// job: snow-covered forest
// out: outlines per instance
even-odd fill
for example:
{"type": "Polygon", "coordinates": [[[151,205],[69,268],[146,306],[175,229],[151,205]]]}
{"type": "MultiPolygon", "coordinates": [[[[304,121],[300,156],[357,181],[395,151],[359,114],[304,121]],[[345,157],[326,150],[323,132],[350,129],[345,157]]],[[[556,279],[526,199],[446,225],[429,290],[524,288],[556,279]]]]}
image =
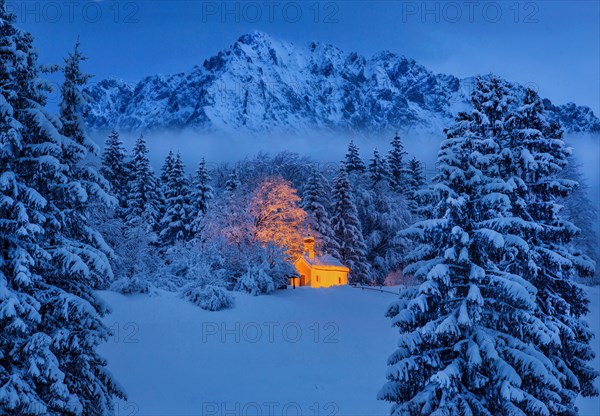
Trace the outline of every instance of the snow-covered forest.
{"type": "MultiPolygon", "coordinates": [[[[78,41],[60,65],[41,65],[32,36],[18,27],[4,0],[0,0],[0,359],[0,415],[119,415],[131,389],[109,371],[116,358],[107,345],[119,329],[110,324],[110,301],[115,303],[122,320],[129,305],[182,308],[204,326],[210,313],[235,318],[237,308],[264,321],[278,321],[269,311],[286,314],[276,296],[291,297],[289,279],[298,275],[293,262],[302,254],[304,237],[315,237],[317,252],[331,256],[350,269],[349,288],[336,288],[349,318],[348,324],[369,328],[369,336],[384,338],[351,306],[369,298],[365,313],[387,317],[388,350],[387,369],[371,387],[372,400],[395,415],[526,415],[569,416],[578,414],[580,399],[598,396],[598,369],[593,329],[588,325],[589,287],[599,284],[600,245],[594,222],[598,212],[586,189],[587,179],[564,139],[564,129],[550,114],[535,90],[518,88],[493,74],[476,77],[468,111],[458,112],[445,129],[433,176],[426,174],[423,162],[405,150],[404,134],[390,134],[362,153],[349,134],[345,156],[336,166],[292,151],[254,154],[236,162],[216,164],[201,158],[192,166],[184,165],[181,148],[169,150],[160,166],[153,166],[144,134],[127,148],[117,127],[97,144],[83,122],[89,108],[86,90],[90,77],[83,69],[86,58],[78,41]],[[47,103],[52,87],[44,78],[60,76],[60,102],[56,111],[47,103]],[[375,288],[393,293],[386,303],[368,290],[375,288]],[[109,351],[109,361],[99,353],[109,351]]],[[[305,315],[324,316],[333,297],[311,303],[310,288],[300,288],[300,299],[306,299],[305,315]]],[[[203,375],[201,363],[195,379],[183,378],[186,384],[210,385],[212,390],[233,389],[203,375]]],[[[335,362],[370,374],[359,352],[348,355],[357,362],[335,362]]],[[[202,414],[227,414],[224,409],[204,406],[202,414]]],[[[379,351],[357,340],[367,351],[379,351]]]]}

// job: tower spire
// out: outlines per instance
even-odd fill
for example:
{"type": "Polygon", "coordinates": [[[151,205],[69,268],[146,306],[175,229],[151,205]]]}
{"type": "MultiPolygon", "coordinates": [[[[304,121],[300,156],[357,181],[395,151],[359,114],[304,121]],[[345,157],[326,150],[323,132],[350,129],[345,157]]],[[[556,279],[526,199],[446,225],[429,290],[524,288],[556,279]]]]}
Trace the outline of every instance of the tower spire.
{"type": "Polygon", "coordinates": [[[314,245],[315,241],[314,237],[310,236],[310,227],[309,229],[309,235],[305,238],[304,239],[304,254],[310,259],[314,259],[315,257],[315,252],[314,245]]]}

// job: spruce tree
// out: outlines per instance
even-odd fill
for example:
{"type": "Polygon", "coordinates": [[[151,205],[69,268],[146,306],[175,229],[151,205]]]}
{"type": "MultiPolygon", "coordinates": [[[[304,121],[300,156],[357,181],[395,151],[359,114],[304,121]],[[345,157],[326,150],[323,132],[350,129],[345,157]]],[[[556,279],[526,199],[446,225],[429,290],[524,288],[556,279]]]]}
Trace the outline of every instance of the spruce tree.
{"type": "Polygon", "coordinates": [[[423,188],[426,182],[424,173],[423,164],[415,156],[409,160],[407,169],[408,173],[407,183],[410,191],[413,192],[417,191],[423,188]]]}
{"type": "Polygon", "coordinates": [[[315,165],[303,191],[301,207],[306,211],[309,216],[309,222],[315,232],[316,232],[318,245],[317,250],[322,253],[327,253],[339,259],[339,248],[332,227],[329,212],[328,213],[331,203],[327,190],[329,186],[326,179],[315,165]]]}
{"type": "Polygon", "coordinates": [[[588,345],[591,333],[580,318],[586,311],[585,297],[569,280],[570,273],[578,265],[563,250],[574,228],[557,217],[556,193],[566,192],[570,185],[555,178],[556,169],[563,165],[564,147],[556,130],[551,128],[543,138],[545,127],[539,118],[531,118],[531,98],[514,113],[513,88],[494,77],[479,79],[472,97],[473,113],[459,113],[454,127],[448,129],[438,157],[438,173],[429,192],[429,218],[414,225],[405,234],[413,238],[417,247],[406,259],[412,263],[403,271],[423,281],[420,286],[407,290],[388,313],[402,334],[398,349],[389,359],[388,381],[378,398],[394,402],[392,413],[406,415],[437,414],[572,415],[577,413],[574,401],[578,394],[595,394],[592,381],[598,374],[585,363],[594,356],[588,345]]]}
{"type": "Polygon", "coordinates": [[[398,231],[404,229],[412,220],[405,196],[392,191],[389,182],[385,179],[374,182],[369,178],[365,178],[361,181],[355,181],[354,188],[355,203],[356,205],[362,233],[366,247],[365,256],[371,267],[371,278],[375,284],[383,284],[386,278],[390,273],[398,271],[402,262],[402,258],[405,253],[407,243],[405,238],[398,238],[398,231]]]}
{"type": "Polygon", "coordinates": [[[345,160],[345,164],[347,172],[348,173],[356,172],[360,173],[365,172],[366,168],[365,165],[360,156],[359,149],[354,143],[353,141],[350,141],[347,152],[345,160]]]}
{"type": "Polygon", "coordinates": [[[63,135],[70,138],[77,144],[85,149],[77,148],[71,149],[71,152],[66,152],[67,157],[73,156],[78,159],[73,152],[96,151],[96,146],[87,136],[83,127],[83,110],[87,103],[86,97],[81,90],[92,76],[81,72],[81,63],[87,59],[81,52],[79,41],[77,41],[73,52],[69,54],[65,61],[63,68],[64,81],[61,86],[61,94],[60,117],[62,125],[60,130],[63,135]]]}
{"type": "MultiPolygon", "coordinates": [[[[98,157],[99,149],[86,133],[82,115],[87,102],[83,91],[90,76],[82,73],[80,65],[86,59],[81,53],[77,41],[74,51],[67,56],[63,68],[64,81],[61,86],[60,125],[58,131],[61,135],[61,156],[59,160],[66,168],[63,172],[64,181],[49,187],[48,191],[61,214],[59,220],[65,224],[56,227],[56,233],[61,232],[66,237],[74,240],[72,250],[80,256],[90,257],[88,260],[97,261],[99,256],[104,258],[108,250],[97,231],[89,227],[91,211],[114,205],[117,201],[108,195],[109,183],[89,161],[89,157],[98,157]]],[[[101,283],[102,278],[91,272],[89,284],[101,283]]]]}
{"type": "Polygon", "coordinates": [[[241,186],[241,182],[238,175],[237,169],[234,168],[231,172],[225,184],[225,190],[230,193],[234,192],[235,191],[241,186]]]}
{"type": "Polygon", "coordinates": [[[129,179],[129,172],[126,160],[126,152],[118,132],[113,130],[106,141],[102,157],[102,166],[100,171],[110,184],[113,193],[119,201],[119,205],[122,209],[126,206],[127,192],[127,186],[129,179]]]}
{"type": "Polygon", "coordinates": [[[375,184],[379,183],[381,181],[385,180],[390,181],[390,175],[387,164],[385,159],[381,157],[378,149],[374,149],[373,156],[368,167],[368,169],[372,183],[375,184]]]}
{"type": "Polygon", "coordinates": [[[163,188],[163,191],[166,190],[166,184],[168,183],[169,179],[170,172],[172,172],[173,166],[175,161],[175,157],[174,152],[170,150],[167,155],[163,164],[161,168],[160,175],[160,181],[163,188]]]}
{"type": "Polygon", "coordinates": [[[159,184],[154,174],[148,158],[148,151],[145,140],[141,135],[136,141],[132,153],[130,167],[131,165],[130,179],[127,190],[127,205],[125,211],[126,222],[130,227],[135,226],[142,226],[147,232],[151,232],[156,229],[160,212],[160,199],[159,184]]]}
{"type": "Polygon", "coordinates": [[[409,202],[409,208],[413,214],[418,214],[418,201],[417,192],[423,189],[426,183],[425,177],[423,169],[423,164],[415,156],[409,160],[407,167],[406,188],[406,195],[409,202]]]}
{"type": "Polygon", "coordinates": [[[73,52],[69,53],[62,68],[64,79],[60,89],[61,93],[60,112],[60,125],[58,131],[65,139],[60,141],[62,152],[62,161],[68,168],[64,175],[70,181],[54,188],[54,196],[60,209],[70,218],[63,219],[70,223],[72,229],[80,236],[94,241],[96,232],[88,228],[90,210],[101,210],[103,206],[112,205],[118,201],[108,195],[109,183],[101,174],[90,160],[99,155],[99,148],[88,136],[84,128],[83,113],[87,104],[87,97],[83,90],[91,76],[83,73],[80,66],[87,58],[81,53],[78,41],[73,52]],[[60,206],[63,201],[66,206],[60,206]]]}
{"type": "Polygon", "coordinates": [[[394,138],[391,141],[391,148],[387,156],[387,162],[390,173],[390,183],[393,190],[397,192],[402,192],[406,189],[407,171],[406,160],[407,153],[404,149],[404,144],[399,134],[396,134],[394,138]]]}
{"type": "Polygon", "coordinates": [[[350,282],[360,284],[371,284],[373,279],[370,273],[370,269],[366,259],[366,249],[358,216],[357,209],[355,205],[351,187],[348,177],[346,164],[341,163],[339,171],[334,181],[333,188],[333,207],[332,228],[335,234],[337,242],[339,246],[339,258],[344,264],[350,268],[350,282]]]}
{"type": "Polygon", "coordinates": [[[555,378],[546,366],[548,360],[531,354],[529,343],[534,339],[529,328],[540,324],[535,318],[535,288],[523,279],[502,270],[497,263],[508,252],[503,235],[479,224],[499,219],[510,212],[510,202],[499,195],[492,199],[502,183],[486,174],[487,162],[497,149],[478,133],[463,128],[460,134],[451,133],[442,144],[438,159],[438,174],[434,180],[436,185],[431,191],[431,217],[408,229],[405,234],[413,238],[416,248],[406,257],[410,263],[403,271],[422,281],[421,285],[404,291],[400,299],[388,312],[401,334],[397,350],[389,359],[388,381],[379,394],[379,398],[393,402],[392,414],[403,415],[441,414],[452,415],[535,414],[544,403],[526,390],[523,381],[538,377],[542,383],[551,384],[555,378]]]}
{"type": "Polygon", "coordinates": [[[190,238],[192,218],[191,217],[191,208],[189,198],[190,188],[185,173],[185,168],[180,154],[178,152],[173,161],[170,171],[166,172],[167,176],[167,180],[165,188],[165,212],[160,222],[161,231],[160,236],[162,246],[169,246],[173,245],[177,242],[186,241],[190,238]]]}
{"type": "MultiPolygon", "coordinates": [[[[169,177],[169,173],[172,171],[175,158],[173,151],[169,150],[169,151],[162,166],[161,165],[160,173],[158,181],[157,195],[159,202],[159,210],[157,218],[159,222],[165,216],[166,210],[166,196],[168,185],[169,177]]],[[[159,226],[160,229],[160,223],[159,226]]]]}
{"type": "Polygon", "coordinates": [[[4,0],[0,0],[0,97],[0,242],[3,254],[0,260],[0,344],[0,414],[35,415],[109,414],[113,409],[112,398],[124,396],[105,369],[106,363],[96,352],[96,347],[110,336],[100,317],[107,311],[95,297],[90,286],[110,275],[102,238],[83,224],[88,201],[96,199],[108,203],[99,175],[91,167],[89,172],[84,171],[83,158],[88,150],[75,112],[79,107],[78,97],[84,76],[71,69],[77,68],[77,59],[71,55],[65,62],[65,84],[62,88],[62,120],[53,116],[44,108],[46,99],[39,80],[39,67],[30,35],[14,27],[15,17],[8,11],[4,0]]]}
{"type": "Polygon", "coordinates": [[[596,270],[594,280],[590,282],[589,278],[582,276],[578,277],[581,283],[594,284],[600,284],[600,267],[597,266],[600,262],[600,247],[598,244],[599,236],[595,226],[600,219],[598,209],[594,203],[590,200],[590,191],[588,182],[582,171],[582,165],[570,154],[567,165],[560,176],[578,183],[577,187],[570,195],[562,198],[561,203],[564,207],[562,215],[565,219],[573,223],[580,231],[573,241],[573,249],[576,253],[579,251],[588,255],[596,262],[596,270]]]}
{"type": "MultiPolygon", "coordinates": [[[[554,329],[554,339],[541,347],[542,351],[563,373],[561,397],[548,404],[555,406],[557,414],[567,414],[575,409],[574,398],[578,394],[587,395],[598,395],[592,381],[599,375],[587,362],[595,355],[589,345],[593,335],[583,318],[587,314],[589,301],[583,289],[575,284],[574,277],[592,277],[595,271],[595,264],[586,254],[572,250],[572,246],[580,231],[575,225],[567,221],[562,214],[562,199],[570,197],[577,188],[577,182],[562,177],[571,152],[562,139],[563,132],[560,126],[548,121],[541,100],[535,91],[527,89],[522,103],[515,111],[508,128],[508,134],[502,136],[500,143],[502,147],[501,172],[505,181],[519,184],[511,196],[515,210],[525,222],[517,231],[513,225],[510,230],[525,241],[528,247],[504,262],[506,270],[524,277],[537,288],[538,318],[554,329]]],[[[507,229],[508,225],[498,226],[499,232],[507,229]]]]}
{"type": "Polygon", "coordinates": [[[528,285],[494,267],[495,250],[501,245],[490,238],[495,236],[488,233],[490,242],[480,238],[478,222],[494,218],[499,214],[481,203],[485,200],[482,194],[484,186],[493,184],[493,180],[482,175],[478,161],[472,161],[471,154],[477,150],[483,155],[490,152],[481,138],[466,136],[443,141],[438,161],[439,173],[436,180],[440,194],[434,194],[433,217],[416,224],[405,233],[416,242],[416,249],[406,258],[411,262],[403,271],[424,282],[420,286],[405,291],[399,301],[391,307],[389,313],[402,334],[396,351],[389,359],[388,382],[380,392],[379,398],[394,402],[391,414],[406,415],[439,414],[456,415],[513,414],[515,409],[509,395],[502,395],[491,388],[496,385],[506,385],[509,392],[520,392],[520,379],[512,365],[511,349],[520,350],[526,341],[515,338],[509,328],[509,317],[517,317],[530,322],[534,308],[528,285]]]}
{"type": "Polygon", "coordinates": [[[198,233],[200,230],[201,219],[207,214],[210,202],[214,195],[212,186],[210,185],[211,179],[207,170],[205,161],[203,158],[199,164],[195,177],[195,190],[192,211],[193,218],[192,229],[192,233],[198,233]]]}

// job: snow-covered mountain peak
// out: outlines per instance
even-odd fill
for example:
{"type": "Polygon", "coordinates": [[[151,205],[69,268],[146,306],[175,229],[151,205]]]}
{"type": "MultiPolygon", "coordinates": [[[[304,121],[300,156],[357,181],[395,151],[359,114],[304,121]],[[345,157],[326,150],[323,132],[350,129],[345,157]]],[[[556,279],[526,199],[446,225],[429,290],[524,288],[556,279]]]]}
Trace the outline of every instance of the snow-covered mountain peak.
{"type": "Polygon", "coordinates": [[[267,33],[257,30],[241,35],[237,40],[237,42],[249,45],[256,44],[272,44],[274,40],[267,33]]]}
{"type": "MultiPolygon", "coordinates": [[[[134,86],[119,80],[103,80],[89,89],[92,99],[86,121],[91,128],[131,130],[190,127],[206,130],[263,134],[269,132],[300,132],[310,130],[344,131],[373,133],[390,130],[418,128],[440,133],[441,127],[450,123],[457,109],[468,108],[469,79],[461,80],[451,75],[435,74],[414,60],[391,51],[382,51],[367,58],[355,52],[347,53],[331,44],[316,42],[298,45],[273,38],[264,32],[254,31],[241,36],[228,47],[187,72],[171,75],[148,76],[134,86]]],[[[547,106],[553,117],[562,122],[568,131],[600,131],[600,121],[588,108],[574,105],[556,106],[547,101],[547,106]]]]}

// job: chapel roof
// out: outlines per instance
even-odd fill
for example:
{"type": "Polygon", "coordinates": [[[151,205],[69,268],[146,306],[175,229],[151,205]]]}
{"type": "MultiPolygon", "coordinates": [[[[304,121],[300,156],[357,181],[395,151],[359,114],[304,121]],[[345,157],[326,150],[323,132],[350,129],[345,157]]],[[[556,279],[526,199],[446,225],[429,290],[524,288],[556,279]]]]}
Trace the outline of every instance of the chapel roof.
{"type": "Polygon", "coordinates": [[[318,256],[313,257],[315,258],[309,258],[307,255],[303,256],[304,260],[311,266],[332,266],[337,267],[348,268],[334,257],[328,254],[318,256]]]}

